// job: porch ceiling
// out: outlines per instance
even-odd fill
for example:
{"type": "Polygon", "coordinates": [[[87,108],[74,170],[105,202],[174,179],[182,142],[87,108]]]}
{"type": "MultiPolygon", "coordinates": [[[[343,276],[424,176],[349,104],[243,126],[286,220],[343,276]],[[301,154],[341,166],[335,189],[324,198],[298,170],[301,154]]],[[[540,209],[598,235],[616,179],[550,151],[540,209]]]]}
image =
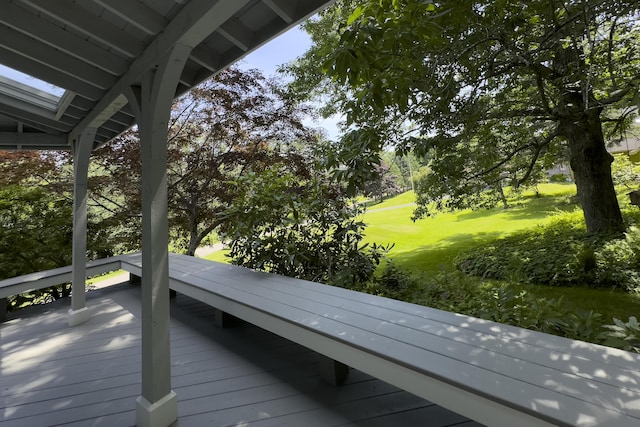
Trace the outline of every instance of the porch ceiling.
{"type": "Polygon", "coordinates": [[[160,57],[176,44],[195,46],[182,73],[176,97],[240,59],[248,53],[327,5],[334,0],[55,0],[7,0],[0,5],[0,64],[42,80],[65,90],[61,98],[33,90],[16,81],[0,76],[0,150],[70,149],[74,137],[88,127],[98,127],[94,148],[107,142],[134,124],[135,118],[122,93],[125,87],[139,83],[142,74],[156,66],[160,57]]]}

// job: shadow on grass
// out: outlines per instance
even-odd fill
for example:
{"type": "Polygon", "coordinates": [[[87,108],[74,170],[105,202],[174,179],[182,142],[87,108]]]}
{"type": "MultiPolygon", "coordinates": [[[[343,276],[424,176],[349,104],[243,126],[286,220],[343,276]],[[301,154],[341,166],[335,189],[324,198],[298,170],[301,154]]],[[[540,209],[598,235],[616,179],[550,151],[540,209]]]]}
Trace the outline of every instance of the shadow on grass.
{"type": "Polygon", "coordinates": [[[496,240],[504,235],[497,231],[471,234],[467,233],[455,234],[443,239],[436,243],[419,247],[415,249],[407,251],[403,251],[399,248],[395,251],[390,256],[397,265],[414,273],[419,273],[434,274],[442,270],[450,271],[454,269],[453,259],[461,252],[468,250],[496,240]]]}
{"type": "MultiPolygon", "coordinates": [[[[404,251],[400,248],[393,252],[391,256],[396,264],[413,272],[424,272],[428,274],[436,273],[440,270],[454,270],[453,260],[459,253],[494,241],[505,236],[504,230],[499,231],[471,233],[460,233],[449,236],[433,244],[422,246],[413,250],[404,251]]],[[[526,220],[537,220],[542,221],[548,218],[551,212],[571,212],[578,208],[577,204],[567,203],[566,195],[552,196],[525,196],[526,201],[519,206],[505,210],[498,208],[471,211],[458,213],[455,222],[460,222],[472,220],[489,220],[493,216],[499,216],[509,221],[526,220]]]]}
{"type": "Polygon", "coordinates": [[[511,207],[507,209],[498,208],[482,209],[461,213],[457,215],[456,222],[459,222],[476,219],[481,219],[491,215],[501,215],[510,220],[543,220],[549,217],[549,215],[555,212],[571,212],[579,207],[577,204],[565,202],[562,197],[546,197],[550,200],[541,200],[537,199],[535,209],[533,209],[526,204],[511,207]]]}

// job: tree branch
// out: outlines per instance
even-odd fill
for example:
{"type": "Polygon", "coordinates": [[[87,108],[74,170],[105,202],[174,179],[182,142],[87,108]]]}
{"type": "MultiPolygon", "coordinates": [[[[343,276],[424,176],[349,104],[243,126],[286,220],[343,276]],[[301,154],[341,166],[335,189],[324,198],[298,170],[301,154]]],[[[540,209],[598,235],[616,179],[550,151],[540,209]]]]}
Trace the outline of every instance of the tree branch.
{"type": "MultiPolygon", "coordinates": [[[[515,155],[528,148],[535,147],[538,151],[538,155],[542,148],[548,145],[552,140],[556,138],[559,134],[555,128],[542,142],[537,142],[535,136],[532,141],[513,150],[505,157],[500,161],[491,167],[483,171],[477,173],[471,176],[470,179],[474,179],[479,178],[492,172],[496,170],[511,160],[515,155]]],[[[533,165],[531,165],[531,170],[533,169],[533,165]]],[[[528,172],[529,175],[532,172],[528,172]]]]}
{"type": "Polygon", "coordinates": [[[617,15],[612,22],[611,27],[609,32],[608,45],[607,57],[609,73],[611,80],[612,86],[614,90],[618,90],[618,86],[616,78],[615,68],[613,64],[613,51],[614,35],[615,31],[618,21],[617,15]]]}
{"type": "Polygon", "coordinates": [[[530,161],[526,171],[522,178],[515,183],[514,187],[517,188],[525,182],[529,178],[533,171],[541,152],[545,145],[544,143],[539,145],[535,145],[535,149],[533,157],[530,161]]]}

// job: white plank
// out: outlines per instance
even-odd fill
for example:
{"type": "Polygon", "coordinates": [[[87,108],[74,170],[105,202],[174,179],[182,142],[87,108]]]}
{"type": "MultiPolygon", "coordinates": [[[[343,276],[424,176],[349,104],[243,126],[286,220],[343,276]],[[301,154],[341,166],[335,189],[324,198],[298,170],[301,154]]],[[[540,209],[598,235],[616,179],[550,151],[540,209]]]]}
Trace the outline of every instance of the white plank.
{"type": "MultiPolygon", "coordinates": [[[[563,352],[567,347],[571,347],[571,353],[588,360],[601,361],[609,365],[616,365],[634,370],[640,363],[640,356],[620,350],[589,343],[564,338],[453,313],[357,292],[306,281],[298,281],[284,277],[272,275],[273,279],[268,282],[274,287],[278,281],[288,286],[290,292],[301,292],[313,301],[325,301],[325,297],[331,298],[327,301],[341,301],[344,309],[348,310],[366,304],[366,312],[372,312],[378,308],[382,310],[380,316],[387,321],[404,324],[412,318],[419,324],[425,320],[457,328],[456,333],[467,331],[479,332],[483,334],[503,337],[505,342],[512,342],[529,345],[528,350],[537,347],[554,352],[563,352]],[[290,286],[294,280],[296,286],[290,286]]],[[[221,264],[215,266],[213,275],[223,281],[236,280],[244,273],[240,267],[221,264]]]]}
{"type": "MultiPolygon", "coordinates": [[[[332,288],[333,293],[319,293],[310,286],[299,286],[299,282],[289,283],[274,276],[272,280],[259,286],[266,287],[274,300],[287,301],[290,295],[296,298],[287,304],[298,307],[304,304],[307,309],[350,325],[359,326],[364,329],[376,328],[376,332],[392,338],[398,334],[407,331],[426,333],[454,341],[451,345],[458,348],[457,343],[468,344],[496,354],[503,354],[509,357],[531,362],[551,370],[559,370],[563,373],[570,372],[583,378],[614,385],[618,387],[624,378],[625,387],[636,391],[640,391],[640,373],[637,369],[621,368],[593,357],[601,347],[593,347],[591,360],[579,355],[568,354],[566,350],[573,347],[574,341],[565,340],[563,351],[549,350],[497,334],[481,332],[399,311],[406,303],[396,301],[389,304],[388,308],[361,302],[353,298],[346,304],[342,288],[332,288]]],[[[238,274],[233,278],[223,275],[214,275],[216,282],[236,282],[243,274],[238,274]]],[[[425,341],[423,347],[432,348],[445,348],[446,342],[432,343],[425,341]]],[[[418,342],[419,335],[409,338],[402,338],[406,342],[418,342]]],[[[458,319],[456,315],[449,313],[449,318],[458,319]]],[[[585,385],[587,394],[591,391],[590,386],[585,385]]],[[[248,279],[244,286],[252,286],[248,279]]],[[[201,276],[194,270],[193,275],[201,276]]]]}
{"type": "MultiPolygon", "coordinates": [[[[204,287],[232,300],[224,309],[232,313],[238,309],[238,302],[251,305],[255,308],[316,330],[320,333],[335,337],[352,346],[366,348],[369,353],[375,353],[384,350],[378,357],[407,363],[424,374],[438,378],[467,389],[474,383],[479,388],[474,392],[534,412],[545,411],[550,415],[559,411],[531,406],[537,401],[555,401],[563,406],[561,412],[571,412],[577,415],[557,414],[569,422],[583,412],[598,412],[597,406],[602,405],[604,413],[622,410],[639,416],[639,408],[628,395],[630,391],[592,382],[586,382],[569,371],[553,371],[543,366],[488,351],[390,323],[374,322],[375,335],[386,329],[391,330],[380,337],[375,337],[375,346],[370,345],[372,338],[371,321],[362,315],[341,311],[331,306],[278,292],[266,277],[238,270],[233,278],[235,284],[242,288],[241,292],[216,282],[221,281],[221,275],[217,274],[207,280],[192,265],[190,269],[181,271],[175,261],[172,267],[173,274],[196,285],[204,287]],[[450,361],[451,355],[461,355],[462,366],[441,370],[450,361]],[[578,399],[572,400],[555,393],[554,389],[567,394],[567,390],[578,399]],[[424,341],[424,347],[418,350],[407,344],[424,341]],[[500,385],[497,390],[487,389],[487,384],[495,384],[496,380],[500,385]],[[427,349],[441,349],[443,355],[436,355],[427,349]],[[359,326],[369,332],[364,334],[350,325],[359,326]],[[487,376],[486,368],[493,371],[493,378],[487,376]],[[587,399],[596,404],[585,404],[579,399],[587,399]],[[339,325],[332,325],[339,318],[343,323],[339,325]],[[472,372],[480,365],[483,372],[472,372]],[[253,276],[243,281],[241,275],[253,276]],[[456,375],[460,369],[464,372],[462,376],[456,375]],[[470,381],[470,376],[477,376],[475,381],[470,381]],[[546,387],[553,389],[546,391],[539,389],[546,387]],[[598,390],[599,394],[593,395],[593,390],[598,390]],[[388,341],[394,336],[396,341],[388,341]]],[[[208,301],[224,304],[219,298],[212,298],[208,301]]]]}
{"type": "Polygon", "coordinates": [[[161,32],[166,24],[164,17],[145,5],[141,2],[133,2],[129,0],[94,0],[99,4],[112,12],[130,24],[142,30],[151,36],[161,32]]]}
{"type": "Polygon", "coordinates": [[[17,6],[6,2],[2,7],[2,14],[0,14],[0,21],[41,41],[48,44],[58,50],[63,51],[114,75],[123,74],[127,68],[127,63],[123,58],[105,50],[95,50],[96,45],[45,20],[38,20],[38,25],[32,25],[36,16],[17,6]]]}
{"type": "MultiPolygon", "coordinates": [[[[242,327],[235,329],[213,329],[209,317],[210,310],[203,309],[180,294],[171,309],[175,315],[172,324],[173,383],[179,397],[179,426],[200,425],[203,419],[214,420],[216,425],[237,425],[247,419],[264,419],[265,413],[277,421],[296,420],[304,407],[309,413],[308,423],[314,420],[341,420],[350,424],[366,413],[394,414],[401,405],[422,407],[430,404],[355,371],[346,386],[336,389],[320,381],[312,366],[317,364],[311,351],[253,327],[242,327]],[[336,405],[340,405],[340,416],[335,418],[336,405]]],[[[94,371],[78,373],[74,363],[54,363],[46,371],[25,370],[21,383],[7,384],[7,377],[0,375],[0,392],[4,393],[3,426],[20,425],[29,426],[62,423],[66,425],[132,425],[134,420],[133,400],[139,389],[139,354],[129,355],[115,364],[106,363],[109,369],[102,369],[103,359],[111,355],[94,353],[94,371]],[[121,372],[114,377],[115,370],[121,368],[121,372]]],[[[64,335],[72,332],[73,341],[83,340],[75,335],[76,328],[69,328],[63,323],[65,304],[54,303],[58,308],[48,315],[12,320],[10,339],[5,339],[6,325],[0,325],[2,344],[20,351],[28,349],[15,344],[42,340],[39,328],[46,322],[50,334],[64,335]],[[18,333],[16,325],[21,323],[22,335],[18,333]]],[[[111,314],[113,321],[119,317],[120,310],[104,310],[110,305],[134,308],[133,315],[139,310],[139,289],[118,285],[88,294],[89,305],[111,314]]],[[[112,331],[115,341],[121,337],[118,327],[97,332],[104,338],[112,331]]],[[[416,411],[416,426],[429,418],[416,411]]],[[[451,414],[450,420],[441,426],[458,420],[459,416],[451,414]]],[[[388,418],[387,426],[399,425],[388,418]]],[[[89,353],[94,350],[88,345],[84,348],[89,353]]],[[[49,352],[54,362],[57,354],[49,352]]],[[[120,352],[112,348],[112,354],[120,352]]]]}

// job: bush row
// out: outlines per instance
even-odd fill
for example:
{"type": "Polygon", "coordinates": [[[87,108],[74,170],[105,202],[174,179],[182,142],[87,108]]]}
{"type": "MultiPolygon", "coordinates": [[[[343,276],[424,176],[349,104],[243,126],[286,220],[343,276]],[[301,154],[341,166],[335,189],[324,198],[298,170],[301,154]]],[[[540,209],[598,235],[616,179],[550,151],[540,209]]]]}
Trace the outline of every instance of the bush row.
{"type": "MultiPolygon", "coordinates": [[[[640,290],[640,229],[632,225],[623,236],[588,236],[584,228],[580,212],[557,214],[549,224],[499,240],[487,245],[460,253],[453,262],[461,272],[484,278],[503,280],[522,283],[543,284],[555,286],[578,286],[616,288],[631,290],[640,290]]],[[[625,212],[629,223],[635,223],[637,219],[637,212],[625,212]]]]}
{"type": "Polygon", "coordinates": [[[537,297],[526,290],[517,290],[504,284],[500,285],[478,279],[460,272],[442,272],[431,278],[417,278],[409,275],[390,262],[380,276],[359,290],[375,294],[435,308],[464,314],[489,320],[551,334],[610,346],[640,353],[640,325],[635,317],[630,317],[626,322],[613,318],[613,324],[608,324],[601,314],[591,311],[574,312],[567,308],[562,298],[557,299],[537,297]]]}

